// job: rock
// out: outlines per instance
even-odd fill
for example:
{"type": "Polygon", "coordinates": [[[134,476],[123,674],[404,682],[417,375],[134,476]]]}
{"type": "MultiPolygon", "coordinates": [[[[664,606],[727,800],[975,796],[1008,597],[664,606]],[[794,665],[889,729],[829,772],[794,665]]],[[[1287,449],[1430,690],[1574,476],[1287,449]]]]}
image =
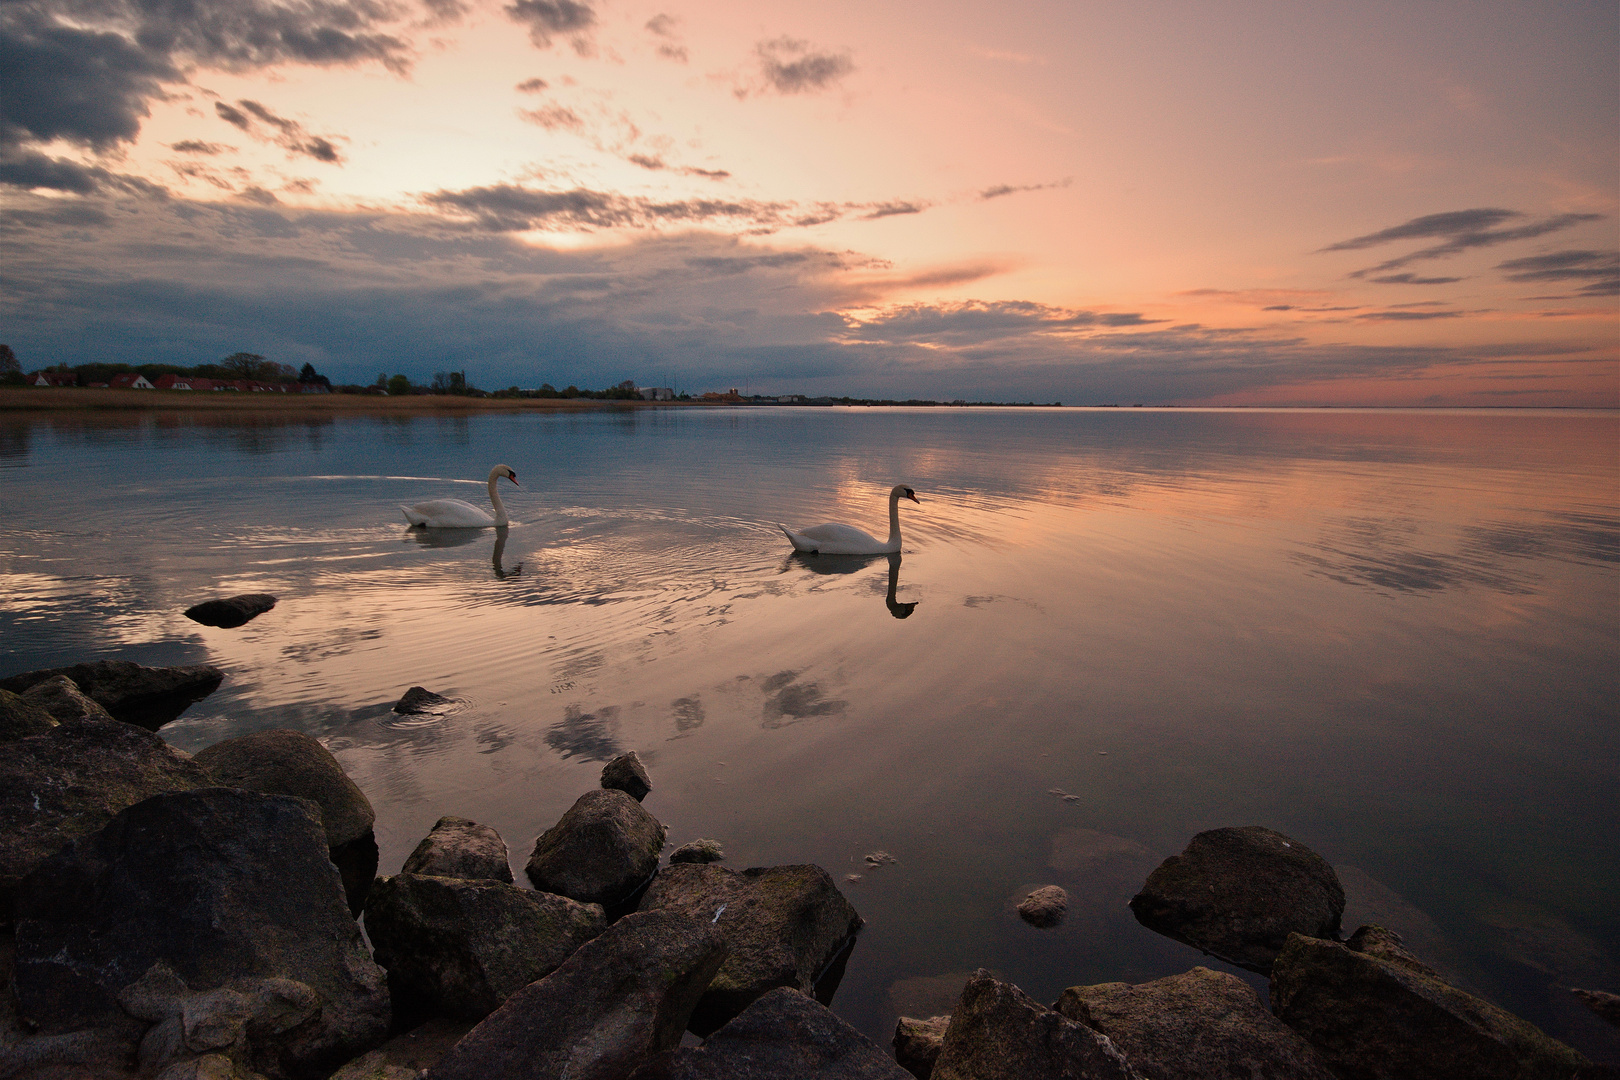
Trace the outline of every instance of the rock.
{"type": "Polygon", "coordinates": [[[62,668],[38,670],[0,680],[0,687],[20,694],[36,684],[56,675],[65,675],[116,719],[154,730],[179,716],[188,706],[214,692],[224,677],[218,668],[206,665],[153,668],[125,661],[98,661],[62,668]]]}
{"type": "Polygon", "coordinates": [[[1138,921],[1147,928],[1264,975],[1291,932],[1335,940],[1339,934],[1345,895],[1330,865],[1310,849],[1273,830],[1258,826],[1209,830],[1194,836],[1183,853],[1164,860],[1129,904],[1138,921]]]}
{"type": "Polygon", "coordinates": [[[1108,1037],[1145,1078],[1159,1080],[1335,1080],[1308,1042],[1267,1011],[1255,990],[1236,976],[1197,966],[1189,972],[1135,985],[1120,982],[1067,988],[1055,1005],[1056,1011],[1108,1037]]]}
{"type": "Polygon", "coordinates": [[[430,714],[439,711],[439,707],[454,704],[453,700],[430,691],[420,686],[411,686],[393,707],[393,712],[405,715],[430,714]]]}
{"type": "Polygon", "coordinates": [[[34,702],[10,691],[0,690],[0,744],[35,735],[43,734],[55,727],[58,723],[51,714],[34,702]]]}
{"type": "Polygon", "coordinates": [[[715,865],[681,864],[665,868],[641,900],[640,911],[673,910],[716,927],[731,953],[692,1014],[691,1031],[707,1036],[772,988],[786,986],[829,1002],[841,969],[828,976],[822,976],[845,952],[863,921],[822,868],[810,864],[732,870],[715,865]]]}
{"type": "Polygon", "coordinates": [[[386,967],[396,1010],[481,1020],[519,989],[551,973],[581,945],[602,932],[608,926],[602,908],[547,893],[530,892],[500,881],[403,874],[377,879],[365,907],[365,928],[374,948],[376,961],[386,967]]]}
{"type": "Polygon", "coordinates": [[[1610,1024],[1620,1028],[1620,995],[1603,991],[1580,989],[1572,989],[1571,993],[1597,1015],[1610,1024]]]}
{"type": "Polygon", "coordinates": [[[944,1036],[950,1021],[949,1014],[923,1019],[916,1019],[900,1016],[892,1041],[895,1060],[918,1080],[929,1080],[942,1047],[944,1036]]]}
{"type": "Polygon", "coordinates": [[[205,625],[223,628],[235,628],[272,609],[276,604],[278,598],[269,594],[243,594],[227,598],[209,600],[190,607],[183,613],[186,617],[205,625]]]}
{"type": "Polygon", "coordinates": [[[931,1078],[936,1080],[1143,1080],[1108,1038],[1032,1000],[1014,985],[996,980],[981,968],[968,982],[952,1015],[931,1078]]]}
{"type": "MultiPolygon", "coordinates": [[[[1271,1001],[1276,1015],[1310,1042],[1340,1080],[1473,1080],[1567,1078],[1591,1064],[1579,1053],[1549,1037],[1528,1022],[1425,973],[1422,967],[1373,952],[1359,952],[1344,944],[1292,934],[1274,963],[1271,978],[1271,1001]]],[[[1359,933],[1354,938],[1387,952],[1384,936],[1359,933]]]]}
{"type": "Polygon", "coordinates": [[[635,751],[630,751],[609,761],[602,770],[600,785],[603,789],[615,789],[627,793],[639,802],[653,789],[647,773],[635,751]]]}
{"type": "Polygon", "coordinates": [[[329,1080],[418,1080],[421,1071],[432,1066],[474,1027],[470,1022],[437,1018],[395,1037],[377,1049],[349,1063],[333,1073],[329,1080]]]}
{"type": "Polygon", "coordinates": [[[714,1033],[699,1047],[678,1047],[634,1071],[631,1080],[780,1080],[812,1077],[816,1080],[910,1080],[910,1074],[874,1043],[812,999],[792,989],[778,988],[764,995],[714,1033]]]}
{"type": "Polygon", "coordinates": [[[322,824],[330,847],[339,847],[372,831],[376,816],[365,794],[348,776],[332,754],[321,743],[307,734],[287,729],[269,729],[225,740],[198,752],[194,759],[224,786],[309,799],[320,807],[322,824]]]}
{"type": "Polygon", "coordinates": [[[1067,909],[1068,895],[1065,889],[1055,885],[1048,885],[1036,889],[1029,893],[1017,908],[1020,918],[1034,926],[1044,928],[1057,926],[1061,923],[1067,909]]]}
{"type": "Polygon", "coordinates": [[[154,734],[115,720],[89,720],[60,725],[43,734],[11,742],[0,762],[0,922],[9,922],[16,885],[38,864],[76,838],[97,831],[123,809],[155,794],[204,787],[213,782],[204,769],[154,734]]]}
{"type": "Polygon", "coordinates": [[[56,675],[33,685],[21,695],[22,699],[47,713],[57,724],[86,719],[111,721],[115,718],[97,702],[83,694],[78,686],[68,676],[56,675]]]}
{"type": "Polygon", "coordinates": [[[709,839],[699,839],[680,846],[669,857],[670,864],[687,863],[709,863],[722,861],[726,858],[721,844],[717,841],[709,839]]]}
{"type": "Polygon", "coordinates": [[[579,949],[553,973],[517,992],[466,1036],[425,1075],[430,1080],[621,1080],[648,1057],[678,1045],[692,1008],[727,955],[720,933],[705,923],[668,910],[631,913],[579,949]]]}
{"type": "Polygon", "coordinates": [[[373,833],[375,814],[367,798],[322,743],[303,733],[285,729],[269,729],[222,741],[199,752],[194,758],[223,786],[309,799],[319,807],[329,847],[329,858],[340,868],[351,913],[359,916],[377,867],[378,851],[373,833]]]}
{"type": "Polygon", "coordinates": [[[584,793],[554,826],[537,839],[525,870],[536,890],[556,893],[582,902],[612,905],[631,897],[656,871],[664,841],[664,827],[631,796],[619,790],[599,789],[584,793]]]}
{"type": "Polygon", "coordinates": [[[389,1027],[390,1009],[383,971],[372,961],[348,912],[315,805],[302,799],[223,787],[156,795],[119,812],[102,830],[80,838],[38,866],[17,890],[17,966],[13,981],[20,1017],[44,1036],[103,1030],[124,1038],[141,1036],[128,1025],[155,1024],[140,1043],[147,1059],[229,1037],[228,1055],[274,1078],[321,1075],[382,1041],[389,1027]],[[201,1042],[185,1025],[204,1001],[215,1018],[201,1042]]]}
{"type": "Polygon", "coordinates": [[[404,863],[401,873],[470,879],[486,879],[508,883],[514,883],[507,847],[495,829],[462,818],[447,816],[440,818],[427,837],[421,841],[404,863]]]}

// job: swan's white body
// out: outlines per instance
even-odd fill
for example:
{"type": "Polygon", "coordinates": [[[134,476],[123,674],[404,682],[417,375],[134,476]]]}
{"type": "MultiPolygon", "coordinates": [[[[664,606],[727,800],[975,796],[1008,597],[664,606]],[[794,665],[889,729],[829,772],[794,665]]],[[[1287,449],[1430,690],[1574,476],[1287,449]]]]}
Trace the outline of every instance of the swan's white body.
{"type": "Polygon", "coordinates": [[[869,555],[899,552],[901,548],[898,502],[902,497],[920,503],[913,490],[905,485],[897,485],[889,493],[890,532],[887,541],[881,541],[860,529],[840,523],[829,523],[794,532],[779,524],[781,529],[796,551],[812,554],[843,555],[869,555]]]}
{"type": "Polygon", "coordinates": [[[508,525],[509,521],[497,489],[497,480],[503,476],[517,485],[516,473],[504,464],[495,466],[491,471],[488,482],[488,493],[495,512],[493,517],[483,509],[459,499],[433,500],[400,508],[412,527],[433,528],[468,528],[499,527],[508,525]]]}

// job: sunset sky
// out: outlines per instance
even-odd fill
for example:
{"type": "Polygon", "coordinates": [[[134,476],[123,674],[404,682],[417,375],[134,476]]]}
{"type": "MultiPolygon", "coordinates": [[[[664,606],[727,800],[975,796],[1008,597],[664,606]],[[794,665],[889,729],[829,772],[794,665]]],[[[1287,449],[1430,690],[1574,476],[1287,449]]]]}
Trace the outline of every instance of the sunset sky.
{"type": "Polygon", "coordinates": [[[95,360],[196,364],[245,349],[346,382],[462,369],[481,387],[640,384],[759,392],[1102,403],[1620,406],[1620,11],[1614,3],[884,3],[638,3],[627,0],[10,0],[0,7],[0,333],[27,369],[95,360]]]}

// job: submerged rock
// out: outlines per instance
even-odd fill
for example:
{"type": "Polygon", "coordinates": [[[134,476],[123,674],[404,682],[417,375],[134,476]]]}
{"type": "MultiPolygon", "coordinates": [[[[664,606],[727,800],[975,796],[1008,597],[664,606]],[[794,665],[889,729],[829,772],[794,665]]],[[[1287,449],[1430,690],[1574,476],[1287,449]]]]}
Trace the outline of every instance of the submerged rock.
{"type": "Polygon", "coordinates": [[[680,846],[671,854],[668,861],[672,864],[687,863],[708,863],[724,861],[725,857],[722,846],[718,841],[710,839],[698,839],[680,846]]]}
{"type": "Polygon", "coordinates": [[[447,816],[441,818],[405,861],[401,873],[470,879],[484,879],[514,883],[507,846],[495,829],[463,818],[447,816]]]}
{"type": "Polygon", "coordinates": [[[84,720],[53,727],[43,734],[13,741],[0,758],[0,922],[9,921],[15,891],[21,880],[41,862],[76,838],[98,831],[124,809],[155,794],[202,788],[215,782],[201,766],[154,734],[114,720],[84,720]]]}
{"type": "Polygon", "coordinates": [[[952,1015],[931,1076],[935,1080],[1143,1080],[1108,1038],[1032,1000],[1014,985],[1001,982],[981,968],[969,981],[952,1015]]]}
{"type": "Polygon", "coordinates": [[[380,1047],[347,1064],[330,1076],[329,1080],[419,1080],[421,1072],[435,1064],[474,1026],[471,1022],[437,1018],[392,1038],[380,1047]]]}
{"type": "Polygon", "coordinates": [[[583,794],[555,825],[537,839],[525,870],[534,888],[583,902],[612,905],[628,899],[657,871],[665,828],[632,797],[619,790],[597,789],[583,794]]]}
{"type": "Polygon", "coordinates": [[[680,1047],[666,1052],[632,1073],[632,1080],[780,1080],[802,1077],[820,1080],[909,1080],[910,1074],[875,1044],[811,998],[785,987],[765,994],[696,1047],[680,1047]]]}
{"type": "Polygon", "coordinates": [[[919,1080],[929,1080],[942,1047],[944,1036],[950,1021],[949,1014],[923,1019],[916,1019],[903,1016],[899,1017],[892,1043],[896,1062],[919,1080]]]}
{"type": "Polygon", "coordinates": [[[1068,898],[1067,890],[1055,885],[1048,885],[1035,889],[1026,896],[1017,909],[1021,918],[1035,927],[1046,928],[1060,925],[1067,910],[1068,898]]]}
{"type": "Polygon", "coordinates": [[[1139,922],[1147,928],[1264,975],[1291,933],[1336,940],[1346,898],[1331,866],[1316,853],[1280,833],[1258,826],[1209,830],[1194,836],[1182,854],[1168,858],[1153,872],[1129,905],[1139,922]]]}
{"type": "Polygon", "coordinates": [[[427,1080],[620,1080],[654,1054],[678,1045],[692,1008],[725,957],[725,946],[715,928],[672,911],[632,912],[578,950],[555,971],[512,995],[425,1074],[427,1080]]]}
{"type": "Polygon", "coordinates": [[[1054,1007],[1062,1014],[1108,1037],[1137,1070],[1153,1080],[1335,1080],[1308,1042],[1267,1011],[1256,992],[1238,977],[1197,966],[1189,972],[1135,985],[1120,982],[1067,988],[1054,1007]]]}
{"type": "Polygon", "coordinates": [[[130,662],[109,660],[24,673],[0,680],[0,687],[20,694],[36,684],[56,675],[65,675],[116,719],[154,730],[179,716],[189,705],[213,692],[224,678],[219,669],[208,665],[198,665],[152,668],[130,662]]]}
{"type": "Polygon", "coordinates": [[[392,712],[404,715],[430,714],[439,711],[441,707],[454,704],[453,700],[428,690],[420,686],[412,686],[407,690],[393,707],[392,712]]]}
{"type": "Polygon", "coordinates": [[[600,905],[582,904],[554,894],[530,892],[499,881],[403,874],[377,879],[365,907],[365,926],[375,951],[375,959],[386,968],[397,1010],[480,1020],[517,991],[552,972],[580,946],[606,929],[607,921],[600,905]]]}
{"type": "Polygon", "coordinates": [[[84,694],[73,680],[63,675],[55,675],[33,685],[21,695],[22,699],[49,714],[58,724],[87,719],[113,721],[113,716],[98,703],[84,694]]]}
{"type": "Polygon", "coordinates": [[[277,598],[269,594],[239,594],[228,598],[209,600],[190,607],[183,613],[186,617],[205,625],[222,628],[235,628],[272,609],[277,604],[277,598]]]}
{"type": "Polygon", "coordinates": [[[630,751],[610,760],[602,770],[600,784],[601,788],[621,790],[641,802],[652,789],[650,778],[635,751],[630,751]]]}
{"type": "Polygon", "coordinates": [[[1565,1080],[1591,1064],[1578,1052],[1546,1035],[1527,1021],[1439,980],[1416,958],[1391,954],[1388,932],[1359,932],[1351,940],[1369,947],[1364,953],[1345,944],[1293,934],[1276,959],[1271,976],[1271,1001],[1276,1015],[1310,1042],[1340,1080],[1565,1080]]]}
{"type": "Polygon", "coordinates": [[[836,988],[836,978],[824,974],[844,952],[863,921],[822,868],[812,865],[765,867],[737,871],[714,865],[680,864],[666,868],[651,885],[640,904],[641,911],[676,911],[715,927],[731,953],[692,1014],[691,1031],[707,1036],[771,989],[784,986],[819,997],[825,1005],[836,988]]]}
{"type": "Polygon", "coordinates": [[[36,703],[10,691],[0,690],[0,744],[48,732],[59,723],[51,714],[36,703]]]}
{"type": "MultiPolygon", "coordinates": [[[[43,1036],[102,1031],[128,1037],[139,1013],[173,1016],[173,1010],[151,1002],[182,1001],[181,1025],[205,1003],[223,1028],[211,1050],[230,1044],[232,1056],[273,1077],[320,1076],[384,1039],[391,1015],[383,971],[372,961],[348,912],[315,805],[305,800],[223,787],[153,796],[122,811],[102,830],[81,838],[39,865],[18,888],[15,991],[21,1018],[43,1036]]],[[[147,1036],[162,1044],[176,1033],[161,1019],[147,1036]]],[[[180,1030],[187,1047],[202,1046],[194,1032],[180,1030]]],[[[142,1050],[161,1058],[163,1046],[142,1050]]]]}

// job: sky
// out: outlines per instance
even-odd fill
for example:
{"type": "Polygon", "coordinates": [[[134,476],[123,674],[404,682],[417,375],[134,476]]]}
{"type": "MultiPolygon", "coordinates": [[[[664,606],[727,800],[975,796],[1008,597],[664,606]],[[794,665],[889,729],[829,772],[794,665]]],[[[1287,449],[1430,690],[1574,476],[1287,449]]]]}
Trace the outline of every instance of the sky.
{"type": "Polygon", "coordinates": [[[0,0],[0,333],[26,369],[94,361],[203,363],[245,350],[350,383],[463,369],[478,387],[638,384],[759,393],[1115,404],[1620,407],[1620,7],[1602,2],[1122,3],[835,0],[814,4],[580,0],[0,0]]]}

